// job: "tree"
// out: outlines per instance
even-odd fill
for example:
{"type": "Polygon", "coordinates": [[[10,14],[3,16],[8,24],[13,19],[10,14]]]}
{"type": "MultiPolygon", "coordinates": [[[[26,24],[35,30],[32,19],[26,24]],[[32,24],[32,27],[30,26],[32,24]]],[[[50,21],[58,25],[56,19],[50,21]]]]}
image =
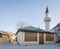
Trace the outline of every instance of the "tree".
{"type": "Polygon", "coordinates": [[[23,22],[18,22],[17,25],[18,29],[21,28],[27,27],[29,25],[27,23],[23,22]]]}

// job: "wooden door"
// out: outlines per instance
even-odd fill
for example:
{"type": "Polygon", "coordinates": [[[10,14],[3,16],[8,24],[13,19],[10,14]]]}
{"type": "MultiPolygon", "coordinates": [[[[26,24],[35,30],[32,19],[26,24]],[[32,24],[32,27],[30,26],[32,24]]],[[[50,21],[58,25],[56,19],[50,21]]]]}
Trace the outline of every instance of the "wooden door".
{"type": "Polygon", "coordinates": [[[44,44],[44,33],[39,33],[39,44],[44,44]]]}

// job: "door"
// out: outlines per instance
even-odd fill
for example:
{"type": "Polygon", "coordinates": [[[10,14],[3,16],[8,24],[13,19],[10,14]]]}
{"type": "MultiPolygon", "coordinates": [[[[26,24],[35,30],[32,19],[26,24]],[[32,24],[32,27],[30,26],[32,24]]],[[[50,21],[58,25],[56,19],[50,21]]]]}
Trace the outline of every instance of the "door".
{"type": "Polygon", "coordinates": [[[39,33],[39,44],[44,44],[44,33],[39,33]]]}

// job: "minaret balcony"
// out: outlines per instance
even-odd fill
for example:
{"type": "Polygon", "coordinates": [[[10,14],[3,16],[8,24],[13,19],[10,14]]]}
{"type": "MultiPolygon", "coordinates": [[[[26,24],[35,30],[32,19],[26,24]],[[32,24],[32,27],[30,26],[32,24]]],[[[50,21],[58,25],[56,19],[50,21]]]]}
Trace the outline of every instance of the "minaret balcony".
{"type": "Polygon", "coordinates": [[[49,18],[44,18],[44,22],[48,22],[52,20],[48,17],[49,18]]]}

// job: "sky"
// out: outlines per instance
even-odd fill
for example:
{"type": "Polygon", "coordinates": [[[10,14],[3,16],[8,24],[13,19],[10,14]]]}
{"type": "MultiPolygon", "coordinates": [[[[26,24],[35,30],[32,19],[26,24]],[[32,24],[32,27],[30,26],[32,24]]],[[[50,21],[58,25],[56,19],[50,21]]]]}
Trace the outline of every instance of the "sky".
{"type": "Polygon", "coordinates": [[[52,28],[59,23],[60,23],[60,5],[59,7],[60,3],[60,0],[0,0],[0,30],[10,31],[11,32],[16,33],[17,30],[17,26],[18,22],[24,22],[32,26],[38,27],[42,29],[45,29],[45,25],[44,20],[46,7],[48,6],[50,14],[51,19],[50,26],[50,30],[52,28]]]}

